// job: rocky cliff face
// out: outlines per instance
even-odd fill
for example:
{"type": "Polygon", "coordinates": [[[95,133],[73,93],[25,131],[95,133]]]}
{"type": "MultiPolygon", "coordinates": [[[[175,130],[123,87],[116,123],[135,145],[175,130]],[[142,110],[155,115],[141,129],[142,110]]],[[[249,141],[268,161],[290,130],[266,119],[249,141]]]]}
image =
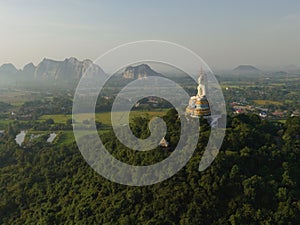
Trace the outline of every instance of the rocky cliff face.
{"type": "Polygon", "coordinates": [[[56,72],[61,62],[52,60],[51,59],[47,59],[45,58],[38,64],[36,69],[34,73],[34,77],[37,78],[55,78],[56,72]]]}
{"type": "Polygon", "coordinates": [[[79,80],[82,76],[87,70],[90,66],[89,74],[96,75],[100,73],[102,69],[98,66],[92,63],[92,61],[88,60],[80,61],[75,58],[71,58],[66,59],[63,61],[56,61],[49,59],[43,59],[43,60],[37,67],[34,74],[34,77],[44,79],[48,79],[61,80],[72,79],[79,80]]]}
{"type": "Polygon", "coordinates": [[[14,65],[10,63],[6,63],[8,64],[2,64],[4,65],[0,66],[0,74],[9,75],[15,75],[18,71],[14,65]]]}
{"type": "Polygon", "coordinates": [[[148,65],[144,64],[140,64],[142,65],[135,66],[131,66],[127,67],[123,73],[123,78],[128,79],[138,79],[147,77],[152,76],[162,76],[162,75],[151,69],[148,65]]]}
{"type": "Polygon", "coordinates": [[[24,74],[29,76],[33,76],[35,72],[36,68],[33,63],[28,63],[30,64],[25,65],[22,71],[23,73],[24,74]]]}
{"type": "Polygon", "coordinates": [[[51,81],[55,81],[54,83],[57,85],[64,83],[65,84],[69,83],[76,84],[85,73],[88,69],[88,76],[97,76],[95,75],[103,76],[103,72],[101,68],[90,60],[86,60],[80,61],[73,57],[65,59],[64,61],[58,61],[50,59],[45,58],[36,66],[32,63],[26,64],[22,70],[18,70],[11,64],[3,64],[0,68],[0,84],[15,84],[17,81],[20,85],[20,81],[34,84],[36,82],[47,82],[50,84],[51,81]]]}
{"type": "Polygon", "coordinates": [[[15,83],[16,81],[18,71],[14,65],[9,63],[8,64],[4,64],[1,66],[0,67],[0,84],[2,85],[6,85],[11,83],[15,83]]]}
{"type": "MultiPolygon", "coordinates": [[[[16,84],[20,85],[25,84],[35,85],[46,84],[51,86],[51,84],[56,86],[63,85],[67,84],[76,85],[83,75],[92,76],[100,76],[104,78],[105,74],[101,68],[90,60],[86,60],[80,61],[73,57],[66,59],[62,61],[58,61],[50,59],[45,58],[36,66],[32,63],[26,64],[22,70],[18,70],[11,64],[5,64],[0,67],[0,84],[16,84]]],[[[164,77],[164,75],[158,73],[152,69],[146,64],[142,64],[135,66],[130,66],[126,68],[121,77],[124,82],[128,82],[125,80],[135,79],[139,79],[148,77],[153,76],[157,76],[164,77]]]]}

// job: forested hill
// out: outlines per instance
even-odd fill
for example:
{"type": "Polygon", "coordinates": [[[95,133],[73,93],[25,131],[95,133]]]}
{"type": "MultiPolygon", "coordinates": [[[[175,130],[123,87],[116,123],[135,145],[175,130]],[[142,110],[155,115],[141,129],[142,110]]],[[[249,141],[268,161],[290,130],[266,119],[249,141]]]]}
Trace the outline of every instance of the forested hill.
{"type": "MultiPolygon", "coordinates": [[[[163,225],[174,224],[190,225],[188,224],[300,224],[300,118],[289,118],[285,125],[268,121],[261,121],[256,115],[240,115],[229,118],[228,127],[224,144],[220,153],[210,167],[203,172],[198,172],[198,165],[209,135],[209,126],[202,121],[200,140],[195,154],[192,159],[181,171],[171,178],[163,182],[151,186],[141,187],[129,187],[110,182],[93,171],[85,162],[75,144],[55,146],[37,142],[26,149],[21,148],[15,144],[12,137],[7,137],[0,145],[0,224],[159,224],[163,225]]],[[[156,149],[154,153],[135,158],[131,152],[126,150],[113,138],[109,132],[102,135],[105,145],[110,148],[116,157],[126,158],[130,161],[149,162],[155,156],[156,160],[167,156],[177,142],[178,123],[173,112],[169,112],[165,118],[168,125],[168,137],[171,143],[171,149],[156,149]]],[[[138,136],[145,135],[137,128],[146,125],[146,119],[136,118],[131,124],[133,132],[138,136]]]]}

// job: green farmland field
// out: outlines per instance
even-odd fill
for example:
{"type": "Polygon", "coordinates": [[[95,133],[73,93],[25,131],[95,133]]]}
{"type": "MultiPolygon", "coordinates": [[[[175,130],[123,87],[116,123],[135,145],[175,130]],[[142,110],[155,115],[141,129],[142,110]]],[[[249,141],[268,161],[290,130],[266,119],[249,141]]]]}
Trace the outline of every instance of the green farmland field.
{"type": "Polygon", "coordinates": [[[278,105],[276,106],[280,105],[284,104],[278,101],[264,100],[254,100],[252,101],[258,105],[278,105]]]}
{"type": "MultiPolygon", "coordinates": [[[[166,111],[131,111],[130,116],[132,118],[138,116],[147,117],[145,116],[154,117],[160,117],[164,115],[165,115],[166,111]]],[[[55,123],[66,123],[68,119],[72,119],[72,115],[59,114],[55,114],[53,115],[44,115],[39,118],[39,120],[46,120],[50,118],[54,120],[55,123]]],[[[100,113],[96,113],[95,116],[97,122],[100,122],[105,125],[110,126],[111,124],[111,113],[109,112],[104,112],[100,113]]],[[[81,122],[85,120],[90,120],[92,119],[92,115],[88,113],[83,113],[78,115],[78,116],[81,120],[76,122],[81,122]]],[[[122,112],[116,112],[122,114],[124,113],[122,112]]]]}

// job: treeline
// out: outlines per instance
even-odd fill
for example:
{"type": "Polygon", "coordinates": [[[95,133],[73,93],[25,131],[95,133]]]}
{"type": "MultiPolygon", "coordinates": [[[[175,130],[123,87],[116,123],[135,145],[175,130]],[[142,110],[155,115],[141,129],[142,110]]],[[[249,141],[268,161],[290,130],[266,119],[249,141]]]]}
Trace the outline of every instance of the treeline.
{"type": "MultiPolygon", "coordinates": [[[[190,161],[181,171],[171,178],[165,181],[154,185],[142,187],[130,187],[110,182],[93,171],[85,162],[75,144],[56,146],[50,146],[34,145],[25,150],[19,147],[12,141],[7,141],[0,145],[0,224],[7,224],[159,224],[163,225],[174,224],[283,224],[300,224],[300,165],[299,161],[300,151],[300,118],[289,118],[285,125],[264,120],[262,121],[255,115],[240,115],[228,118],[228,127],[222,149],[210,167],[202,172],[198,172],[198,166],[209,136],[209,127],[203,120],[198,146],[194,155],[190,161]]],[[[167,138],[170,142],[170,149],[160,148],[155,149],[152,154],[146,153],[137,157],[115,140],[110,132],[102,134],[102,139],[105,144],[116,156],[134,163],[150,163],[165,158],[171,153],[177,142],[179,122],[176,112],[170,111],[164,118],[168,126],[167,138]]],[[[144,138],[150,133],[147,129],[139,129],[147,124],[147,118],[135,118],[131,124],[131,128],[136,136],[144,138]]]]}
{"type": "Polygon", "coordinates": [[[72,112],[72,101],[70,97],[65,96],[62,94],[56,96],[52,98],[40,100],[29,101],[22,104],[16,115],[17,118],[21,116],[22,115],[29,115],[34,119],[38,119],[39,116],[47,114],[71,114],[72,112]]]}

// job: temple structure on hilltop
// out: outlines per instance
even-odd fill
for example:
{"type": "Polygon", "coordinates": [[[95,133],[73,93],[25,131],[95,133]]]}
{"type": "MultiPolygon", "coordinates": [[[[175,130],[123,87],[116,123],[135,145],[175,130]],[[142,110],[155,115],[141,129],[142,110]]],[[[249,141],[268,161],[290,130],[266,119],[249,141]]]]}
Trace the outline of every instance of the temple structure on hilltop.
{"type": "Polygon", "coordinates": [[[200,73],[198,80],[197,94],[196,96],[192,96],[189,101],[189,104],[186,109],[186,115],[193,117],[199,118],[201,117],[208,118],[212,115],[211,114],[209,103],[206,97],[206,86],[205,88],[206,82],[206,75],[203,70],[202,67],[200,73]]]}

